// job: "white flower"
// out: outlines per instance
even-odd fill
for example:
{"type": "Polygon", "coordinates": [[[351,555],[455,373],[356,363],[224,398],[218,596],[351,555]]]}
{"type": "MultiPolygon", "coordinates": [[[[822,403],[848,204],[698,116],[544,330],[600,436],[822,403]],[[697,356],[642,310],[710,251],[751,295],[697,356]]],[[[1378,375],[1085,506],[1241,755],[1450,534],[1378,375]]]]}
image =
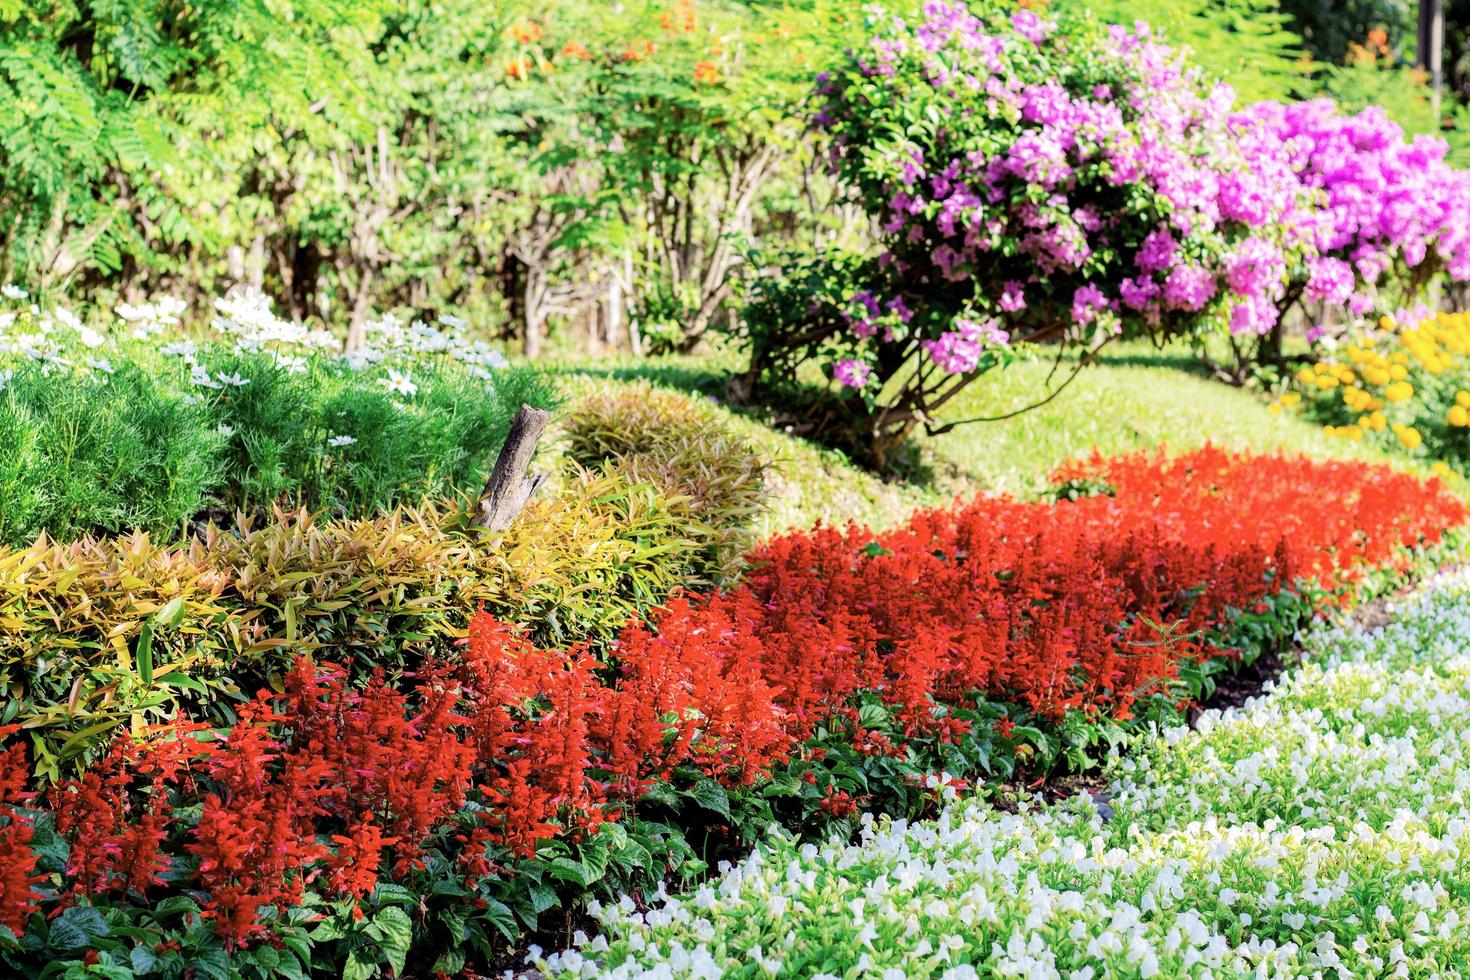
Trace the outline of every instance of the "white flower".
{"type": "Polygon", "coordinates": [[[190,360],[197,352],[197,344],[186,340],[165,345],[160,348],[160,353],[165,356],[180,356],[190,360]]]}
{"type": "Polygon", "coordinates": [[[238,374],[228,374],[220,373],[215,376],[221,385],[236,387],[243,387],[250,384],[250,379],[245,378],[238,374]]]}
{"type": "Polygon", "coordinates": [[[328,446],[335,448],[339,448],[349,446],[354,444],[358,441],[352,435],[333,435],[328,440],[328,446]]]}
{"type": "Polygon", "coordinates": [[[27,291],[13,284],[7,284],[0,288],[0,295],[7,299],[18,301],[26,299],[29,295],[27,291]]]}
{"type": "Polygon", "coordinates": [[[190,378],[190,382],[195,385],[213,389],[218,389],[222,386],[212,379],[208,371],[199,365],[194,365],[191,370],[190,378]]]}
{"type": "Polygon", "coordinates": [[[0,370],[0,392],[5,389],[14,377],[14,371],[9,369],[4,370],[0,370]]]}
{"type": "Polygon", "coordinates": [[[440,314],[437,319],[438,323],[453,330],[458,330],[462,329],[468,324],[468,320],[449,314],[440,314]]]}
{"type": "Polygon", "coordinates": [[[87,358],[85,363],[94,370],[109,375],[113,373],[115,369],[108,359],[104,358],[87,358]]]}
{"type": "Polygon", "coordinates": [[[388,369],[388,377],[379,379],[378,383],[384,386],[389,391],[393,393],[411,397],[417,393],[417,386],[413,383],[409,374],[390,369],[388,369]]]}
{"type": "Polygon", "coordinates": [[[219,434],[227,438],[234,436],[236,432],[234,428],[226,423],[222,423],[216,428],[219,434]]]}
{"type": "Polygon", "coordinates": [[[80,340],[84,346],[94,349],[101,346],[106,343],[106,339],[103,335],[89,327],[83,326],[78,330],[78,335],[80,340]]]}

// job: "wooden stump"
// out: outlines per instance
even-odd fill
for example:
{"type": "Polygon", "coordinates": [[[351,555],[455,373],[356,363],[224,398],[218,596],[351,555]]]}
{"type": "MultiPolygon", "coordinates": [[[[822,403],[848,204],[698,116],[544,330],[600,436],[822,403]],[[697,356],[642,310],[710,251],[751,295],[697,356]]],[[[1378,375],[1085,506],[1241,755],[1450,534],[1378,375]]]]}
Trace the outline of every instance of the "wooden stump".
{"type": "Polygon", "coordinates": [[[470,523],[493,532],[504,531],[512,525],[531,497],[545,481],[546,474],[527,475],[526,471],[550,417],[549,412],[523,404],[519,409],[489,477],[478,504],[478,513],[470,523]]]}

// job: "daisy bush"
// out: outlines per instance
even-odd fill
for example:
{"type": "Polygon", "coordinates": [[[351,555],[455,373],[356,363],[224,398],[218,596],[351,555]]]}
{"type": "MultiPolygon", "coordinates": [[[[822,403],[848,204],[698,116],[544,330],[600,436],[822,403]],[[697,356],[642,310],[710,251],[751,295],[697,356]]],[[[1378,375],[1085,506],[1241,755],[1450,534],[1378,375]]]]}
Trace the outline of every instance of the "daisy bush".
{"type": "Polygon", "coordinates": [[[952,800],[938,820],[916,823],[866,820],[855,843],[800,844],[778,834],[746,860],[694,892],[641,909],[626,900],[594,911],[605,934],[540,962],[554,976],[751,976],[793,973],[824,977],[1131,976],[1456,976],[1470,958],[1467,743],[1461,722],[1470,706],[1469,576],[1438,578],[1394,609],[1388,626],[1323,625],[1306,638],[1307,664],[1244,710],[1206,713],[1195,731],[1177,728],[1156,732],[1136,759],[1118,764],[1110,809],[1099,809],[1089,797],[1055,806],[1021,804],[1014,813],[999,812],[983,799],[952,800]]]}
{"type": "Polygon", "coordinates": [[[433,325],[386,316],[369,324],[365,345],[343,357],[332,334],[280,319],[263,296],[249,293],[219,299],[208,331],[193,335],[182,328],[183,304],[168,298],[116,307],[111,321],[88,324],[66,309],[40,307],[13,286],[0,318],[0,539],[17,545],[44,531],[58,537],[133,529],[170,531],[208,506],[222,513],[259,510],[283,502],[338,514],[364,515],[473,487],[483,478],[519,404],[550,405],[550,384],[531,371],[510,367],[496,351],[468,337],[465,322],[446,316],[433,325]]]}

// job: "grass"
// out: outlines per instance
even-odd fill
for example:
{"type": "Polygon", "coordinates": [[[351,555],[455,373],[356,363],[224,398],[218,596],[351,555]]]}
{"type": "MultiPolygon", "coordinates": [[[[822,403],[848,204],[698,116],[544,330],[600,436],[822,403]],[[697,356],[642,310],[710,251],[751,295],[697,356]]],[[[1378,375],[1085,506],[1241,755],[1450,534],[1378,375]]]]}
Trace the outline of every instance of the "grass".
{"type": "MultiPolygon", "coordinates": [[[[1025,497],[1043,487],[1047,474],[1062,461],[1097,449],[1107,455],[1163,445],[1182,451],[1210,441],[1230,448],[1298,452],[1314,457],[1344,457],[1385,461],[1390,457],[1371,447],[1325,436],[1318,427],[1292,415],[1272,415],[1262,394],[1232,387],[1205,376],[1185,348],[1120,347],[1119,351],[1087,367],[1050,403],[1005,421],[965,425],[941,436],[920,438],[941,480],[1025,497]]],[[[1020,363],[982,378],[954,400],[941,415],[945,421],[1008,413],[1044,398],[1050,359],[1020,363]]],[[[1070,369],[1064,364],[1057,377],[1070,369]]]]}
{"type": "MultiPolygon", "coordinates": [[[[1143,344],[1121,344],[1086,368],[1051,402],[1006,420],[965,425],[942,435],[918,437],[928,475],[920,481],[888,481],[853,464],[842,454],[766,426],[755,417],[719,404],[725,377],[740,365],[728,352],[706,356],[563,362],[556,367],[571,398],[598,385],[620,385],[637,379],[710,397],[713,408],[738,432],[758,445],[775,464],[762,534],[815,524],[854,521],[882,528],[900,522],[911,510],[986,491],[1029,497],[1044,487],[1048,474],[1063,461],[1098,450],[1108,455],[1163,446],[1182,451],[1210,441],[1233,449],[1298,452],[1316,458],[1361,458],[1428,473],[1411,459],[1324,435],[1318,427],[1290,414],[1273,415],[1263,394],[1213,381],[1183,345],[1158,350],[1143,344]]],[[[1006,414],[1042,399],[1053,362],[1042,356],[981,378],[945,408],[943,421],[1006,414]]],[[[1063,378],[1070,368],[1064,363],[1056,378],[1063,378]]]]}

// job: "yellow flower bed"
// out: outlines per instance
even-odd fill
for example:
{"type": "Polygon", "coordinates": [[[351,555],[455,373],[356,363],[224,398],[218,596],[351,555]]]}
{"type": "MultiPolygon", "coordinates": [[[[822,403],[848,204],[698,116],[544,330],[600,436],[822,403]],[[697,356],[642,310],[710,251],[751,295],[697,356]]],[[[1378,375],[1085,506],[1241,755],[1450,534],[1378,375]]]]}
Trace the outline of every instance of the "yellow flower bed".
{"type": "Polygon", "coordinates": [[[1272,412],[1297,411],[1322,424],[1325,434],[1351,440],[1376,440],[1414,454],[1436,459],[1436,472],[1470,472],[1470,316],[1469,312],[1429,314],[1404,318],[1403,324],[1386,315],[1375,325],[1352,332],[1334,352],[1297,372],[1294,385],[1271,405],[1272,412]]]}

